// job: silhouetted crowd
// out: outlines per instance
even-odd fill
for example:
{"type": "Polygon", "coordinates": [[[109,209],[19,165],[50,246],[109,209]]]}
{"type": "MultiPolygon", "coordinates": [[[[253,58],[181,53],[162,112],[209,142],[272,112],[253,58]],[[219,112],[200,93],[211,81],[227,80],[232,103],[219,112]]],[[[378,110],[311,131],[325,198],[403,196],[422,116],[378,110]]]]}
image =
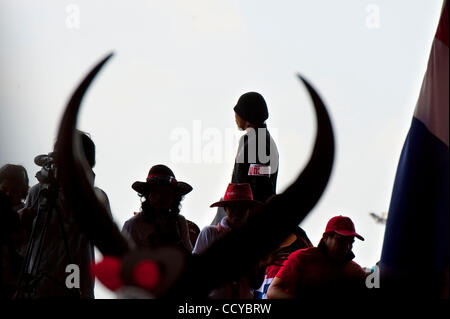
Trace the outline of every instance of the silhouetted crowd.
{"type": "MultiPolygon", "coordinates": [[[[122,284],[119,279],[103,275],[101,267],[93,271],[94,259],[94,247],[68,206],[58,184],[58,169],[55,160],[59,145],[56,141],[53,152],[37,156],[34,163],[42,168],[36,175],[39,183],[30,188],[28,174],[23,166],[8,164],[0,168],[1,252],[1,299],[30,299],[54,297],[94,298],[94,273],[105,286],[114,291],[119,290],[122,284]]],[[[265,123],[268,117],[268,110],[264,98],[256,92],[248,92],[240,97],[234,109],[237,127],[246,132],[240,139],[231,181],[221,199],[209,206],[217,208],[216,215],[211,224],[200,230],[196,224],[182,216],[181,202],[194,188],[187,183],[177,180],[174,173],[168,166],[160,164],[151,167],[145,181],[136,181],[131,186],[141,200],[141,210],[123,224],[122,233],[134,249],[155,249],[174,245],[188,254],[201,255],[216,241],[246,224],[247,220],[275,195],[278,170],[278,151],[265,123]]],[[[238,280],[228,282],[211,290],[207,297],[217,299],[271,299],[306,298],[323,294],[338,294],[343,290],[358,291],[365,288],[367,274],[353,259],[352,247],[354,239],[365,240],[355,230],[353,222],[346,216],[336,216],[328,221],[322,238],[316,248],[303,229],[298,226],[292,228],[276,250],[263,258],[238,280]]],[[[107,194],[94,185],[95,144],[85,132],[77,131],[88,167],[87,174],[98,198],[111,215],[107,194]]],[[[145,282],[148,288],[158,284],[149,273],[148,278],[141,278],[139,282],[145,282]]]]}

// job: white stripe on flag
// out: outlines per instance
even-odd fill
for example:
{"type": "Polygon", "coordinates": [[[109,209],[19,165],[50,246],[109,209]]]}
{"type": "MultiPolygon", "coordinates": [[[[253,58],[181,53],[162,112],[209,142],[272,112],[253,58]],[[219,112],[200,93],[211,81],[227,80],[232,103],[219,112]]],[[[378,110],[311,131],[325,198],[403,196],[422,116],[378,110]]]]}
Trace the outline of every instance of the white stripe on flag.
{"type": "Polygon", "coordinates": [[[449,47],[437,38],[434,38],[427,69],[422,85],[414,116],[424,124],[432,134],[438,138],[449,147],[449,47]]]}

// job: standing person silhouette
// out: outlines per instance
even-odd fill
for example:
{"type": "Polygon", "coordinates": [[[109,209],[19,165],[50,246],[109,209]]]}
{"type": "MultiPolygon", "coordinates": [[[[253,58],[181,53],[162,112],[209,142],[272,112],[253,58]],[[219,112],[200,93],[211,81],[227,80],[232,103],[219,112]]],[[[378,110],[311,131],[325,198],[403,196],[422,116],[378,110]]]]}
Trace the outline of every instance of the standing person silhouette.
{"type": "MultiPolygon", "coordinates": [[[[240,139],[231,181],[233,183],[249,183],[255,200],[263,202],[276,193],[276,185],[278,172],[279,156],[277,147],[267,128],[265,122],[268,118],[268,110],[267,105],[262,95],[256,92],[247,92],[240,97],[234,108],[235,114],[235,118],[238,129],[246,132],[240,139]]],[[[218,223],[225,215],[225,211],[219,208],[212,223],[214,225],[218,223]]]]}
{"type": "MultiPolygon", "coordinates": [[[[91,275],[90,270],[91,264],[95,260],[94,246],[81,228],[77,221],[73,210],[67,204],[58,182],[58,168],[55,161],[58,150],[58,141],[54,147],[54,152],[35,157],[35,164],[43,168],[35,175],[39,182],[30,189],[25,206],[22,214],[34,214],[35,216],[25,256],[24,266],[16,295],[17,299],[33,299],[57,297],[90,299],[94,299],[94,279],[91,275]],[[67,285],[67,283],[73,279],[74,285],[67,285]],[[72,271],[74,276],[69,277],[72,271]]],[[[94,186],[95,174],[93,170],[96,160],[96,146],[87,133],[77,130],[76,136],[80,141],[82,152],[88,164],[86,171],[89,181],[99,199],[110,215],[110,207],[108,198],[105,192],[99,188],[94,186]]]]}

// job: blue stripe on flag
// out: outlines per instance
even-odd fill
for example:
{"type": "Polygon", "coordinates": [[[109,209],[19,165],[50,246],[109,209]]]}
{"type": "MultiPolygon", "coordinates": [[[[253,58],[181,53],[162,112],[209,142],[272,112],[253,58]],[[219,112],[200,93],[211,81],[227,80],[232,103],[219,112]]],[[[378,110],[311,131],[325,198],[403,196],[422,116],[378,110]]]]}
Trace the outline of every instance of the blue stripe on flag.
{"type": "Polygon", "coordinates": [[[435,290],[443,281],[443,273],[448,270],[450,257],[449,218],[449,149],[445,144],[428,131],[424,124],[414,117],[404,145],[399,162],[392,195],[384,240],[381,261],[382,266],[387,268],[391,274],[403,276],[407,276],[413,286],[426,286],[435,290]]]}

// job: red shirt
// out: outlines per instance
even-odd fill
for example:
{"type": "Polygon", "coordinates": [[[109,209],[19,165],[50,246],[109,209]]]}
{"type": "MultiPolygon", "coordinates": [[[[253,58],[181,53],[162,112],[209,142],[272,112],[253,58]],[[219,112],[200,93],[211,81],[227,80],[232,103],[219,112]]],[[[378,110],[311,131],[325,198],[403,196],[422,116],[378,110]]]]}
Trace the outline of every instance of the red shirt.
{"type": "Polygon", "coordinates": [[[360,288],[364,287],[366,275],[363,269],[356,263],[352,261],[354,255],[349,256],[349,261],[338,263],[333,260],[328,256],[325,245],[319,245],[319,247],[310,248],[298,250],[292,253],[284,263],[276,276],[282,280],[287,292],[299,296],[321,291],[325,288],[329,289],[334,288],[338,290],[360,288]]]}

